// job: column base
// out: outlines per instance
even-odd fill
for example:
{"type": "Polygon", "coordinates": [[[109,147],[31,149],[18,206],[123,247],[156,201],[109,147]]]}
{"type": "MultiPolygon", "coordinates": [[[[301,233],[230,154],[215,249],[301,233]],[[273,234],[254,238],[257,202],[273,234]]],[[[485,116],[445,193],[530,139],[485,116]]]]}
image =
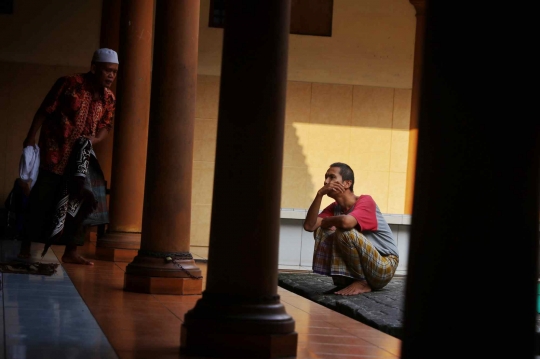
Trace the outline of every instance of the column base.
{"type": "Polygon", "coordinates": [[[200,332],[186,329],[184,325],[181,326],[181,342],[180,353],[183,355],[195,356],[241,358],[277,358],[296,357],[298,336],[296,332],[282,335],[269,334],[265,335],[214,333],[209,333],[209,328],[204,329],[200,332]]]}
{"type": "Polygon", "coordinates": [[[131,262],[137,254],[140,247],[141,237],[140,233],[111,232],[106,234],[103,237],[96,240],[96,259],[107,261],[131,262]]]}
{"type": "Polygon", "coordinates": [[[200,295],[202,292],[202,279],[184,278],[158,277],[152,277],[136,275],[126,273],[124,277],[124,290],[132,292],[155,294],[184,295],[200,295]]]}
{"type": "Polygon", "coordinates": [[[250,358],[276,358],[295,357],[297,350],[297,334],[294,329],[295,323],[292,317],[287,314],[277,295],[268,297],[251,297],[243,295],[233,295],[222,293],[212,293],[204,292],[202,298],[198,300],[194,308],[186,313],[184,317],[184,322],[181,328],[181,345],[180,352],[192,356],[250,358]]]}
{"type": "Polygon", "coordinates": [[[202,281],[201,270],[196,265],[190,252],[156,252],[141,249],[131,263],[127,264],[124,280],[124,290],[134,292],[158,294],[195,295],[200,295],[202,292],[202,281]]]}

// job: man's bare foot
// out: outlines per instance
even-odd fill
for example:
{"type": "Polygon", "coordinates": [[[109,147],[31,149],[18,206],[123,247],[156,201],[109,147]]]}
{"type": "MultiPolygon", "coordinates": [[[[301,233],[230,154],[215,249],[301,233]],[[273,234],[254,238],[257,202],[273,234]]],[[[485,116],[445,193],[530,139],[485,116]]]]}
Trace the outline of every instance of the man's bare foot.
{"type": "Polygon", "coordinates": [[[87,260],[81,256],[75,253],[71,254],[64,254],[62,257],[62,262],[65,263],[88,265],[92,266],[95,264],[92,262],[87,260]]]}
{"type": "Polygon", "coordinates": [[[361,281],[356,281],[351,284],[348,286],[334,293],[334,294],[341,295],[349,296],[350,295],[354,295],[371,292],[371,288],[365,279],[361,281]]]}

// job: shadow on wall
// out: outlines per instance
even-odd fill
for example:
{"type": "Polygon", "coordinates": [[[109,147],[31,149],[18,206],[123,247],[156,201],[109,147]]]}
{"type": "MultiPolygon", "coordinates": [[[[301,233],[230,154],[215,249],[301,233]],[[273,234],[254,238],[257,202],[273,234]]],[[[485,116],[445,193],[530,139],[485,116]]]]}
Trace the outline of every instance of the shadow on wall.
{"type": "MultiPolygon", "coordinates": [[[[377,202],[381,210],[386,213],[403,213],[407,164],[411,90],[334,84],[289,82],[288,86],[284,157],[284,168],[282,202],[282,208],[308,208],[316,192],[323,183],[325,171],[332,162],[346,162],[355,170],[357,186],[355,188],[357,194],[371,194],[377,202]]],[[[325,197],[323,205],[331,204],[331,199],[325,197]]]]}
{"type": "Polygon", "coordinates": [[[308,208],[318,187],[315,189],[309,169],[310,167],[307,158],[309,154],[309,133],[305,131],[309,129],[311,109],[312,83],[300,82],[288,82],[287,91],[284,136],[283,163],[281,202],[281,208],[286,209],[303,209],[308,208]]]}
{"type": "MultiPolygon", "coordinates": [[[[410,90],[347,85],[288,81],[284,143],[281,207],[291,209],[307,209],[324,179],[324,173],[330,164],[337,161],[348,163],[355,171],[357,182],[355,187],[357,194],[367,193],[373,195],[383,213],[402,213],[404,201],[410,109],[410,90]]],[[[33,116],[44,96],[58,77],[89,70],[85,68],[17,63],[0,63],[0,180],[0,198],[6,198],[18,173],[18,164],[23,140],[31,123],[33,116]]],[[[192,218],[191,245],[196,246],[208,246],[216,143],[219,94],[219,76],[199,75],[195,124],[192,202],[192,218]]],[[[332,200],[326,197],[322,205],[326,207],[332,200]]]]}
{"type": "MultiPolygon", "coordinates": [[[[197,98],[194,141],[194,155],[192,199],[191,246],[207,246],[209,238],[216,143],[217,137],[217,124],[219,97],[219,88],[220,78],[216,76],[198,75],[197,98]]],[[[296,123],[309,122],[311,94],[311,83],[293,83],[289,82],[285,123],[281,208],[304,208],[311,199],[309,194],[314,193],[314,189],[305,156],[302,142],[295,127],[296,123]]]]}
{"type": "MultiPolygon", "coordinates": [[[[410,90],[334,84],[288,82],[284,149],[284,158],[281,215],[279,265],[310,269],[313,255],[313,235],[302,228],[303,218],[317,191],[323,184],[325,171],[332,162],[346,162],[355,170],[356,181],[355,194],[371,194],[383,212],[402,213],[404,200],[406,166],[408,150],[408,131],[410,112],[410,90]]],[[[324,196],[321,209],[332,202],[331,198],[324,196]]]]}
{"type": "MultiPolygon", "coordinates": [[[[287,89],[283,160],[281,209],[307,209],[324,180],[324,174],[330,164],[338,161],[348,163],[355,170],[357,182],[357,194],[367,193],[374,197],[382,211],[386,213],[402,213],[404,204],[408,143],[408,131],[410,112],[410,90],[334,84],[326,84],[289,81],[287,89]]],[[[191,246],[207,246],[209,237],[216,141],[219,94],[219,76],[199,75],[198,82],[194,145],[194,171],[193,176],[191,246]]],[[[330,204],[331,198],[324,198],[322,206],[330,204]]]]}

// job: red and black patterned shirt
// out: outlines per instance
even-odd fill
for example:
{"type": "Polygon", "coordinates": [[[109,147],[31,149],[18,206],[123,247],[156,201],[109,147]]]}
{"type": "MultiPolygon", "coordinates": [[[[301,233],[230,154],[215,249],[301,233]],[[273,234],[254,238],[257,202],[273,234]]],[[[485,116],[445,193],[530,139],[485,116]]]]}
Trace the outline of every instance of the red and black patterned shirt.
{"type": "Polygon", "coordinates": [[[81,136],[88,137],[95,136],[103,128],[111,129],[115,110],[115,97],[110,89],[104,88],[100,92],[99,99],[94,99],[94,92],[90,73],[62,77],[57,80],[45,98],[40,107],[40,111],[46,112],[46,118],[41,128],[39,143],[41,158],[40,168],[61,175],[63,174],[74,143],[81,136]]]}

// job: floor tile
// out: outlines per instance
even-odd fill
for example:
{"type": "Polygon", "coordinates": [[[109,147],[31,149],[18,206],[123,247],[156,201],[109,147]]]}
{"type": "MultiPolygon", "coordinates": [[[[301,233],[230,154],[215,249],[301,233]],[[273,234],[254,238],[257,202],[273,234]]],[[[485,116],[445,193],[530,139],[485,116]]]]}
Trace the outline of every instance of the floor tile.
{"type": "MultiPolygon", "coordinates": [[[[5,339],[3,345],[8,358],[42,359],[49,358],[74,358],[87,359],[94,358],[147,359],[190,358],[179,354],[181,324],[185,314],[195,306],[201,295],[183,296],[148,294],[123,291],[125,269],[128,263],[95,260],[95,266],[66,265],[58,267],[58,272],[51,277],[31,275],[4,274],[6,288],[0,294],[4,304],[1,318],[9,330],[1,339],[5,339]]],[[[278,287],[277,291],[288,314],[294,318],[299,341],[297,359],[310,358],[346,359],[365,358],[399,358],[401,341],[284,289],[278,287]]],[[[54,262],[63,254],[63,246],[53,246],[43,260],[54,262]]],[[[2,253],[9,258],[15,257],[19,247],[13,244],[2,253]]],[[[207,262],[197,261],[197,265],[206,279],[207,262]]],[[[40,245],[35,245],[32,251],[35,259],[40,255],[40,245]]],[[[91,253],[90,243],[81,248],[80,254],[91,253]]],[[[198,256],[206,254],[196,250],[198,256]]]]}
{"type": "MultiPolygon", "coordinates": [[[[59,266],[57,272],[51,276],[7,273],[2,273],[2,290],[0,291],[2,302],[1,312],[2,316],[2,349],[0,358],[19,359],[72,358],[90,359],[95,358],[117,359],[116,353],[62,266],[59,266]]],[[[5,260],[14,260],[18,251],[18,243],[11,241],[0,241],[1,254],[5,260]]],[[[58,263],[58,259],[50,250],[43,260],[58,263]]],[[[33,247],[32,253],[35,258],[40,251],[33,247]]]]}

